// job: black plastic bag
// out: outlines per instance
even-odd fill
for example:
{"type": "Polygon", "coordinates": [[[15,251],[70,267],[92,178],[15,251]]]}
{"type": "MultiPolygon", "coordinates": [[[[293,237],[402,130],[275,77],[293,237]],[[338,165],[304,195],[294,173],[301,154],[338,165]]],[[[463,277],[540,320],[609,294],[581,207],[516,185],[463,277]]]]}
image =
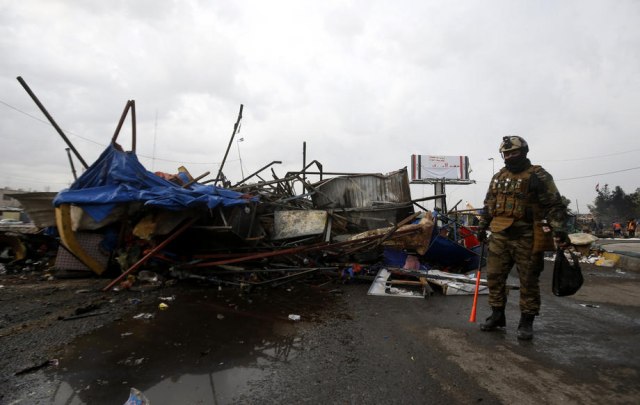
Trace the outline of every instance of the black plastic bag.
{"type": "Polygon", "coordinates": [[[564,251],[561,249],[556,250],[556,256],[554,266],[552,289],[554,295],[559,296],[569,296],[574,294],[579,290],[582,285],[584,280],[578,260],[577,256],[571,251],[564,251]],[[571,263],[567,257],[568,254],[571,259],[571,263]]]}

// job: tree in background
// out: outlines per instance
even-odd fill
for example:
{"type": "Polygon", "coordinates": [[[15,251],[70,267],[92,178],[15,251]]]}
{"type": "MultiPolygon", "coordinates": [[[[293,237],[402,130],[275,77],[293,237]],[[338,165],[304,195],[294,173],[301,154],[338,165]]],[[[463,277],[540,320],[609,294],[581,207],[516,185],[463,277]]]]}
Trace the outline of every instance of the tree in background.
{"type": "Polygon", "coordinates": [[[605,229],[614,222],[620,222],[623,228],[629,218],[638,218],[640,215],[640,188],[637,188],[635,192],[627,195],[621,187],[616,186],[612,191],[606,183],[602,189],[596,189],[598,195],[594,201],[594,205],[588,205],[589,210],[593,216],[604,223],[605,229]]]}

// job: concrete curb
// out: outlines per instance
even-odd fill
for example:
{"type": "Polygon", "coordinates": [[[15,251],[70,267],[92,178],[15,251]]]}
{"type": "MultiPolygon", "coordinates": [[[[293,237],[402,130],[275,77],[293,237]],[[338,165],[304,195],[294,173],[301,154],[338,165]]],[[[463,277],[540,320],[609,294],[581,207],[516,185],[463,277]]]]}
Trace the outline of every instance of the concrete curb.
{"type": "Polygon", "coordinates": [[[620,259],[616,267],[626,271],[639,272],[640,274],[640,258],[629,256],[624,255],[620,254],[620,259]]]}

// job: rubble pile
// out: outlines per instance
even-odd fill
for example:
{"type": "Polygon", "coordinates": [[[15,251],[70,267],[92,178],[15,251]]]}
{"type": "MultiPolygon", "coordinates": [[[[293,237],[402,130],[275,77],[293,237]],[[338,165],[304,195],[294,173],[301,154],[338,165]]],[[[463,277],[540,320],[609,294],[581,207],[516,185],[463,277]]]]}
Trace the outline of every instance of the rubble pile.
{"type": "MultiPolygon", "coordinates": [[[[245,286],[276,285],[317,275],[325,279],[340,277],[352,278],[376,275],[380,265],[417,270],[431,269],[435,264],[442,270],[462,272],[477,266],[479,244],[469,229],[446,215],[413,211],[418,202],[431,198],[412,201],[406,167],[390,174],[327,173],[320,162],[303,163],[303,170],[279,176],[272,167],[280,161],[272,162],[234,184],[223,174],[224,164],[242,117],[242,105],[223,161],[215,178],[207,179],[208,172],[194,178],[186,167],[181,167],[174,173],[151,173],[139,162],[135,152],[135,103],[128,101],[111,142],[96,161],[89,167],[59,129],[60,134],[86,168],[70,187],[57,193],[49,205],[48,216],[40,195],[36,225],[59,241],[54,267],[63,272],[89,272],[115,278],[104,290],[130,285],[139,270],[154,271],[166,278],[194,278],[216,283],[245,286]],[[129,111],[132,117],[132,148],[127,152],[116,140],[129,111]],[[446,235],[447,229],[453,229],[456,239],[446,235]]],[[[26,253],[14,258],[19,261],[26,258],[26,253]]],[[[69,153],[74,177],[76,173],[69,153]]]]}

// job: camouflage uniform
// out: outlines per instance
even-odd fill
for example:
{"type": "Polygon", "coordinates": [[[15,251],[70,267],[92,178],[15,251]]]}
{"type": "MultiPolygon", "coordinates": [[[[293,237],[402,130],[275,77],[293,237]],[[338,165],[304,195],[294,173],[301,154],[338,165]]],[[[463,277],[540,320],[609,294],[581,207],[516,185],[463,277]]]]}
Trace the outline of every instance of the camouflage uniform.
{"type": "MultiPolygon", "coordinates": [[[[554,231],[565,231],[566,208],[550,174],[539,166],[532,166],[527,160],[525,169],[518,173],[512,173],[505,167],[493,176],[491,183],[484,202],[484,211],[479,229],[491,229],[492,233],[489,243],[489,253],[487,263],[487,278],[489,290],[489,304],[493,307],[504,308],[507,300],[506,280],[514,264],[516,265],[520,281],[520,309],[523,314],[537,315],[540,308],[540,300],[539,277],[544,267],[543,258],[544,250],[550,250],[548,246],[534,249],[534,227],[543,227],[542,220],[546,219],[554,231]]],[[[547,236],[551,238],[550,231],[547,236]]]]}

